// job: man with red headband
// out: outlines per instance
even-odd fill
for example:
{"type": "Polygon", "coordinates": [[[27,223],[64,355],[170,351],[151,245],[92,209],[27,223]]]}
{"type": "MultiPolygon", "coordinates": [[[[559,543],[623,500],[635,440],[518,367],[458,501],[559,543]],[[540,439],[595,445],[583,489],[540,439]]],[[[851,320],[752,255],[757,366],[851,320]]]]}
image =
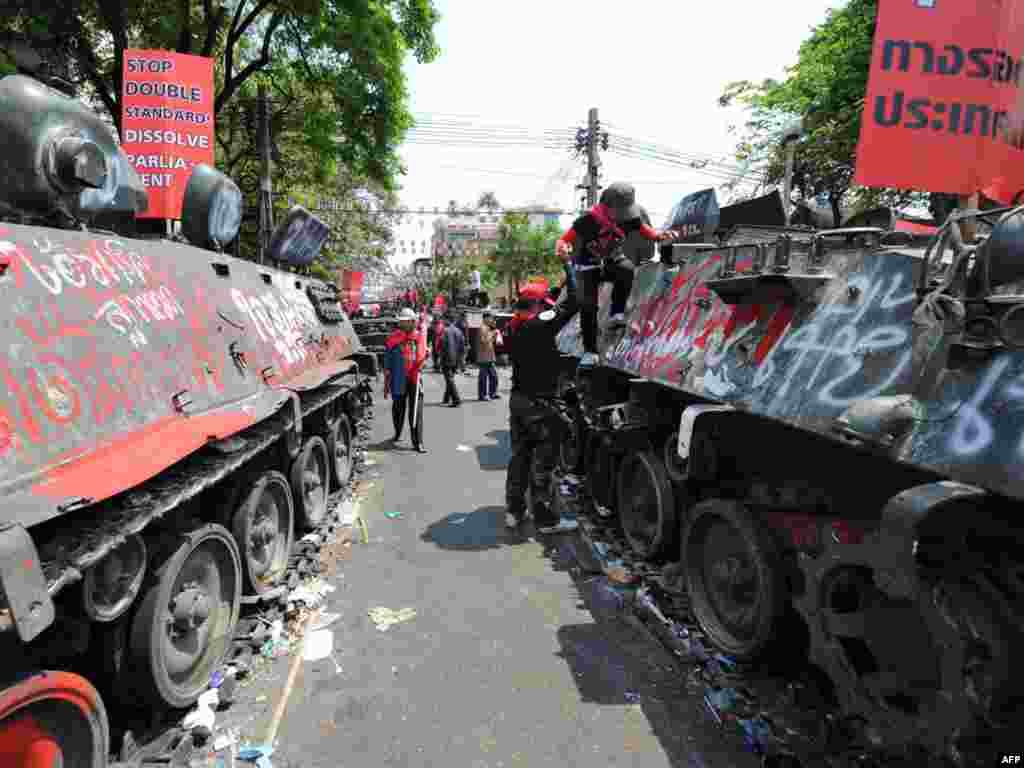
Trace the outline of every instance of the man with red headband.
{"type": "Polygon", "coordinates": [[[556,340],[559,331],[572,320],[578,310],[574,275],[570,265],[566,265],[565,299],[557,306],[544,283],[529,284],[520,291],[510,331],[506,340],[512,364],[512,385],[509,403],[512,452],[506,479],[506,528],[517,529],[527,516],[526,489],[531,486],[535,523],[542,534],[572,529],[571,524],[563,524],[553,516],[550,501],[550,477],[556,463],[557,450],[547,425],[550,409],[547,402],[557,395],[558,374],[561,362],[556,340]]]}
{"type": "Polygon", "coordinates": [[[635,191],[631,184],[616,182],[605,189],[598,204],[574,222],[571,228],[556,242],[556,254],[566,262],[571,258],[576,271],[579,295],[581,332],[585,353],[580,362],[583,367],[597,364],[597,324],[599,289],[600,282],[609,281],[613,283],[610,312],[611,326],[623,326],[625,308],[632,286],[634,265],[625,257],[622,247],[627,235],[636,231],[650,241],[668,241],[674,237],[670,232],[657,232],[644,222],[644,213],[635,201],[635,191]]]}

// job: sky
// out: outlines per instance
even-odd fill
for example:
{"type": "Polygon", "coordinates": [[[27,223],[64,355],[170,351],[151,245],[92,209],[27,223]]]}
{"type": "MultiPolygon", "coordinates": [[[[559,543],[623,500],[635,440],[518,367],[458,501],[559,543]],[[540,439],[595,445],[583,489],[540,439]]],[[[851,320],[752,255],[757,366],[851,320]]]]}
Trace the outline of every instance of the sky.
{"type": "MultiPolygon", "coordinates": [[[[451,199],[471,205],[484,190],[491,190],[506,208],[542,201],[571,211],[578,206],[579,193],[574,190],[586,171],[582,159],[570,166],[571,130],[585,125],[589,108],[597,107],[603,128],[633,145],[644,140],[681,152],[735,164],[730,126],[743,122],[740,110],[719,108],[717,98],[730,81],[781,78],[796,60],[799,44],[840,0],[787,0],[783,3],[766,3],[755,0],[590,2],[574,0],[520,0],[514,3],[474,0],[433,0],[442,17],[435,31],[441,52],[435,62],[420,64],[410,57],[406,65],[410,109],[421,126],[399,150],[408,169],[399,198],[406,207],[444,208],[451,199]],[[423,139],[443,123],[442,136],[474,134],[477,145],[489,134],[490,147],[423,139]],[[560,149],[544,148],[540,133],[565,130],[560,149]],[[517,132],[530,143],[509,145],[507,137],[517,132]]],[[[601,184],[623,179],[636,185],[638,203],[647,207],[656,226],[662,225],[672,205],[686,194],[722,183],[720,178],[685,167],[607,152],[602,153],[601,184]]],[[[394,237],[407,245],[392,260],[402,265],[421,255],[421,242],[429,242],[433,215],[406,217],[394,237]],[[408,241],[416,241],[416,252],[409,251],[408,241]]]]}

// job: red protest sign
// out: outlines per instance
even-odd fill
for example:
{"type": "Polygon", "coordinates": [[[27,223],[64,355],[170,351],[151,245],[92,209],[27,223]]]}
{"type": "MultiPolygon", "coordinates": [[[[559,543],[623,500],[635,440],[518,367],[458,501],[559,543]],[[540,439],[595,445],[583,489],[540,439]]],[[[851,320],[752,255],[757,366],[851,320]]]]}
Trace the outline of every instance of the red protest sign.
{"type": "Polygon", "coordinates": [[[348,305],[357,307],[360,303],[362,286],[364,279],[364,273],[348,270],[341,270],[339,276],[338,285],[339,289],[348,305]]]}
{"type": "Polygon", "coordinates": [[[1024,40],[1024,9],[1014,0],[881,0],[874,40],[871,68],[858,148],[855,182],[864,186],[905,188],[968,195],[980,190],[1003,201],[1024,187],[1024,133],[1021,129],[1018,86],[1022,72],[1021,45],[1024,40]]]}
{"type": "Polygon", "coordinates": [[[142,218],[180,219],[185,188],[193,167],[200,163],[214,165],[214,129],[213,110],[214,96],[213,59],[156,50],[127,49],[124,53],[122,101],[122,146],[148,190],[149,208],[142,218]]]}

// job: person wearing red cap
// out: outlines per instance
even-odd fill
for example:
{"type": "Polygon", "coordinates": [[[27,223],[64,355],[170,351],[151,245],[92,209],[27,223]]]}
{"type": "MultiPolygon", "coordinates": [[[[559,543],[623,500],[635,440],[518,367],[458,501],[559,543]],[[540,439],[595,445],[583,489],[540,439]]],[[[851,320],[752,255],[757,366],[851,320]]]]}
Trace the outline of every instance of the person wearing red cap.
{"type": "Polygon", "coordinates": [[[556,254],[565,261],[572,260],[578,279],[581,333],[585,352],[580,362],[583,367],[597,364],[597,319],[600,282],[607,281],[613,282],[610,312],[610,321],[613,326],[621,326],[624,322],[625,307],[631,290],[633,278],[633,266],[623,252],[622,246],[630,232],[637,232],[650,241],[669,241],[675,236],[669,232],[658,232],[645,223],[643,210],[635,203],[635,191],[631,184],[616,182],[605,189],[598,204],[575,221],[572,226],[556,243],[556,254]]]}
{"type": "Polygon", "coordinates": [[[526,491],[530,485],[535,525],[542,534],[574,529],[573,525],[554,518],[550,501],[550,478],[556,464],[557,450],[546,422],[551,412],[549,403],[557,394],[558,377],[561,361],[556,339],[559,331],[575,317],[578,307],[572,267],[567,264],[564,298],[561,304],[556,304],[546,284],[530,283],[520,291],[511,328],[506,340],[512,365],[512,385],[509,402],[512,452],[506,477],[506,527],[515,531],[522,523],[527,514],[526,491]]]}

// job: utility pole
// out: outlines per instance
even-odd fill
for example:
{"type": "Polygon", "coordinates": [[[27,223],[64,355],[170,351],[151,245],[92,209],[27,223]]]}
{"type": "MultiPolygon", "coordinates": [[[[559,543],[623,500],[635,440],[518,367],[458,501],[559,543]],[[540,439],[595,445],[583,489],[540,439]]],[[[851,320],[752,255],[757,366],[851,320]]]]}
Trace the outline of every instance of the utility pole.
{"type": "Polygon", "coordinates": [[[588,209],[596,204],[598,200],[599,184],[599,171],[600,161],[598,155],[599,129],[598,108],[591,108],[588,113],[587,152],[587,205],[588,209]]]}
{"type": "Polygon", "coordinates": [[[261,85],[258,89],[257,109],[258,113],[257,143],[261,161],[261,171],[259,195],[259,209],[258,252],[257,262],[263,264],[268,255],[270,239],[273,227],[270,124],[270,110],[266,87],[261,85]]]}

